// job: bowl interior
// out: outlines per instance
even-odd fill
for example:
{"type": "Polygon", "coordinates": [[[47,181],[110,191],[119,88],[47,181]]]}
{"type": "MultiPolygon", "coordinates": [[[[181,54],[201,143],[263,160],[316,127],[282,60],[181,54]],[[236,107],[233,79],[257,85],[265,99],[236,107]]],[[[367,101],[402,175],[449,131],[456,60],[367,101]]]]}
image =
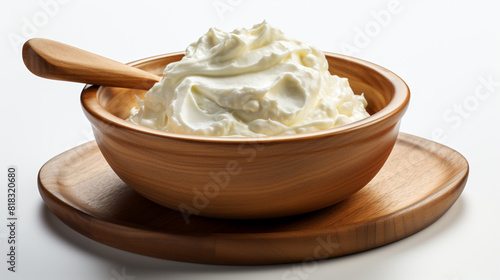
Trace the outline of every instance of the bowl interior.
{"type": "Polygon", "coordinates": [[[348,79],[349,83],[355,94],[364,94],[368,104],[366,109],[369,114],[372,115],[380,111],[389,104],[390,101],[394,98],[395,92],[395,88],[391,80],[383,74],[387,73],[393,75],[391,72],[377,65],[365,61],[339,56],[330,55],[326,55],[329,65],[329,72],[333,75],[337,75],[348,79]],[[373,67],[374,68],[379,71],[374,71],[373,67]]]}
{"type": "MultiPolygon", "coordinates": [[[[359,94],[364,93],[368,103],[367,110],[370,115],[377,113],[387,106],[395,96],[395,88],[394,83],[395,75],[391,72],[377,65],[361,60],[341,55],[326,53],[330,73],[342,77],[348,78],[350,84],[355,94],[359,94]]],[[[144,99],[144,94],[148,91],[142,90],[107,87],[100,87],[97,93],[97,101],[106,111],[121,119],[126,119],[129,115],[131,108],[138,106],[137,98],[144,99]]],[[[183,56],[182,52],[174,54],[164,55],[142,60],[131,63],[134,66],[161,76],[166,64],[180,60],[183,56]]]]}

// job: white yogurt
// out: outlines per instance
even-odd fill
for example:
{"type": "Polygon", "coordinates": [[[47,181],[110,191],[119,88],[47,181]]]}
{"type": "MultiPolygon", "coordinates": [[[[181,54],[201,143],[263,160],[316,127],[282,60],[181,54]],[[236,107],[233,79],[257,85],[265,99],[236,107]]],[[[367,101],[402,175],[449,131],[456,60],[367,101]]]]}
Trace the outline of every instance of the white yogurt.
{"type": "Polygon", "coordinates": [[[355,95],[349,85],[347,79],[331,75],[328,71],[328,63],[323,53],[314,46],[287,37],[278,29],[264,22],[249,29],[241,28],[229,33],[212,28],[196,42],[190,45],[181,61],[169,64],[164,71],[164,78],[153,86],[146,94],[144,100],[139,100],[139,107],[132,109],[129,121],[144,126],[165,131],[177,133],[213,136],[242,136],[253,137],[294,134],[322,130],[354,122],[369,116],[365,109],[367,103],[363,95],[355,95]]]}

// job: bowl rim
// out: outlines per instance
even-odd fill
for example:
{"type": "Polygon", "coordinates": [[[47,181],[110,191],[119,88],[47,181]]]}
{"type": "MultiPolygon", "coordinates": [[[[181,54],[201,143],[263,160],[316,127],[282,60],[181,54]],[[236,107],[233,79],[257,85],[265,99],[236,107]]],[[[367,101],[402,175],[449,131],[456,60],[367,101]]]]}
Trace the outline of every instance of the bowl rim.
{"type": "MultiPolygon", "coordinates": [[[[408,85],[397,75],[391,71],[377,64],[361,59],[346,55],[329,52],[322,52],[327,56],[341,59],[356,63],[373,70],[385,78],[392,86],[395,92],[394,96],[388,104],[379,111],[366,118],[351,123],[328,129],[290,135],[263,136],[259,137],[225,136],[207,136],[175,133],[158,130],[138,125],[120,118],[110,113],[99,104],[97,97],[99,92],[104,86],[89,84],[85,85],[81,93],[80,100],[85,113],[106,124],[106,126],[130,130],[136,133],[145,134],[149,136],[185,141],[196,142],[229,143],[276,142],[306,140],[313,138],[318,138],[357,131],[390,118],[406,110],[410,99],[410,91],[408,85]]],[[[171,56],[184,55],[185,52],[172,52],[169,53],[152,56],[133,61],[125,64],[133,66],[139,66],[156,60],[160,60],[171,56]]]]}

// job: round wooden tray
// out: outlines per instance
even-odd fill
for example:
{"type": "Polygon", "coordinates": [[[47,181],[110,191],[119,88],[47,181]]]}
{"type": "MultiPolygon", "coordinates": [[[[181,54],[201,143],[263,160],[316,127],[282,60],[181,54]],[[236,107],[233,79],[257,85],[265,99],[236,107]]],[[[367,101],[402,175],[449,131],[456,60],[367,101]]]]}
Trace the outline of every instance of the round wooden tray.
{"type": "Polygon", "coordinates": [[[94,142],[90,142],[63,153],[48,161],[41,169],[39,175],[39,190],[48,208],[68,226],[91,239],[126,251],[164,259],[199,263],[245,265],[282,263],[335,257],[375,248],[401,239],[417,232],[432,224],[448,210],[460,195],[466,183],[468,172],[468,164],[464,157],[454,150],[434,142],[406,134],[400,134],[393,151],[384,167],[370,183],[352,197],[331,207],[311,213],[285,218],[262,220],[225,220],[205,218],[196,216],[183,217],[180,212],[173,211],[153,203],[139,195],[125,184],[113,173],[94,142]]]}

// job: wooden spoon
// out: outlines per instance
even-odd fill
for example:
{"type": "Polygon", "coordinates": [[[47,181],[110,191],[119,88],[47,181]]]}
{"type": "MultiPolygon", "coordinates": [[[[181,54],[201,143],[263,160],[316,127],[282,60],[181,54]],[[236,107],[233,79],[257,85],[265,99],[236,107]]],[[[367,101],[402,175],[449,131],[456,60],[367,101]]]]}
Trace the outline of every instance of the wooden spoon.
{"type": "Polygon", "coordinates": [[[153,74],[89,52],[53,40],[38,38],[34,38],[29,40],[24,44],[22,53],[24,62],[27,68],[34,74],[41,77],[58,80],[95,84],[105,86],[111,86],[127,88],[149,89],[162,78],[153,74]]]}

